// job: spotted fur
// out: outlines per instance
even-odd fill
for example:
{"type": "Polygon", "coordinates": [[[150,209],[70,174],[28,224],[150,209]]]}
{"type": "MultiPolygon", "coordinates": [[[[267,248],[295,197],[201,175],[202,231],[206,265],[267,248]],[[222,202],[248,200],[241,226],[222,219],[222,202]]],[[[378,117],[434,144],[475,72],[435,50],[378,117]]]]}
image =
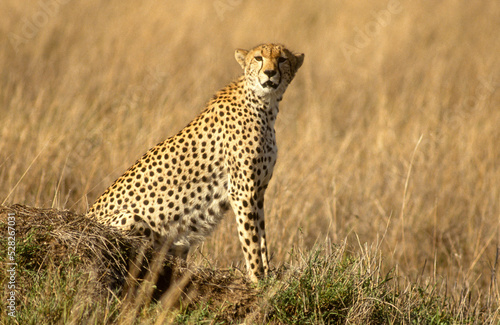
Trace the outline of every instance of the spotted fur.
{"type": "Polygon", "coordinates": [[[242,76],[221,90],[211,99],[202,113],[177,134],[152,148],[120,177],[100,196],[86,214],[104,224],[135,232],[145,236],[157,247],[170,242],[169,254],[186,259],[191,246],[199,243],[212,232],[227,210],[232,209],[236,217],[239,235],[250,278],[254,281],[268,273],[268,262],[265,232],[264,209],[264,194],[272,175],[277,155],[274,125],[278,112],[278,105],[288,85],[303,62],[304,54],[296,55],[280,44],[262,44],[250,50],[235,50],[235,58],[245,72],[242,76]]]}

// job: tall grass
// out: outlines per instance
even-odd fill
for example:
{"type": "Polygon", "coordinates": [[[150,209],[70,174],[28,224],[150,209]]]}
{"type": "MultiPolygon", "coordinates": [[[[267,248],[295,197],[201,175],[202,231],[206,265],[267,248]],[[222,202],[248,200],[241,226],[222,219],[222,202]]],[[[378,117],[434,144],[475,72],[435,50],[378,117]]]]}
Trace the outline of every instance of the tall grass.
{"type": "MultiPolygon", "coordinates": [[[[266,198],[267,227],[272,265],[283,263],[292,244],[308,249],[318,241],[347,242],[355,248],[359,243],[379,243],[387,271],[396,265],[400,274],[411,278],[428,277],[470,290],[477,296],[500,297],[496,280],[497,252],[500,246],[500,131],[499,58],[500,4],[496,1],[361,1],[272,2],[196,1],[187,3],[168,1],[70,1],[64,3],[45,1],[1,1],[0,37],[4,40],[0,56],[0,202],[71,209],[81,213],[148,148],[177,132],[199,113],[212,94],[241,73],[233,57],[233,50],[275,40],[306,54],[305,62],[284,98],[276,126],[280,156],[266,198]]],[[[215,266],[239,264],[242,260],[234,222],[229,216],[214,235],[193,254],[195,260],[207,259],[215,266]]]]}

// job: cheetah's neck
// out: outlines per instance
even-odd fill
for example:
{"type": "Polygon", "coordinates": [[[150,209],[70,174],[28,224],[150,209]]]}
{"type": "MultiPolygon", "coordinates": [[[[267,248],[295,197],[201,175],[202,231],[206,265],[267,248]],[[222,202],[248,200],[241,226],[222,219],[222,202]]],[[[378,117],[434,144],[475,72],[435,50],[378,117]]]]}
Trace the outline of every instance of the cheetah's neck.
{"type": "Polygon", "coordinates": [[[245,99],[248,105],[252,108],[258,111],[264,111],[268,116],[272,116],[276,117],[279,111],[279,103],[282,99],[282,93],[272,93],[264,95],[255,90],[255,86],[246,80],[244,76],[241,76],[235,83],[237,89],[244,89],[245,95],[246,93],[245,99]]]}

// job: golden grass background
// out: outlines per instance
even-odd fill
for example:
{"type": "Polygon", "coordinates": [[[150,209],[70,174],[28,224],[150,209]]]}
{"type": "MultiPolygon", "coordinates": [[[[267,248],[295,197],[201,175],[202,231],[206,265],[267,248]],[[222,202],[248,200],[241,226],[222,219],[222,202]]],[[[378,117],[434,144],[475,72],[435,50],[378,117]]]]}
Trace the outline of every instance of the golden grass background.
{"type": "MultiPolygon", "coordinates": [[[[500,2],[492,1],[445,0],[441,1],[303,1],[247,2],[231,0],[176,2],[170,1],[22,1],[2,1],[0,72],[0,202],[70,209],[81,213],[148,148],[176,133],[198,114],[214,92],[242,73],[232,54],[235,48],[248,48],[263,42],[282,42],[294,51],[305,53],[305,62],[285,96],[276,125],[279,150],[278,162],[266,198],[267,232],[274,267],[286,261],[291,246],[310,248],[315,242],[348,240],[354,250],[378,244],[388,269],[397,265],[399,273],[413,277],[428,276],[469,285],[484,293],[490,288],[500,237],[500,43],[500,2]]],[[[229,217],[199,250],[212,265],[225,266],[243,261],[233,219],[229,217]]]]}

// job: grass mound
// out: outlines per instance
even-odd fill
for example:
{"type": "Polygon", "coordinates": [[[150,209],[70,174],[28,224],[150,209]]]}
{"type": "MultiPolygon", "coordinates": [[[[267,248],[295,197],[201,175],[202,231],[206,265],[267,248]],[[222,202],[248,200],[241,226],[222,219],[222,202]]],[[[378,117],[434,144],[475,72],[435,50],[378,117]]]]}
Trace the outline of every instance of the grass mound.
{"type": "MultiPolygon", "coordinates": [[[[94,273],[103,284],[113,286],[123,281],[127,271],[128,262],[134,247],[140,247],[143,241],[139,238],[127,235],[113,228],[107,227],[83,216],[67,210],[45,209],[34,208],[21,205],[13,205],[11,206],[0,206],[0,231],[6,234],[8,230],[8,217],[14,217],[15,223],[11,228],[15,231],[16,252],[15,257],[15,262],[28,272],[39,272],[52,268],[63,268],[69,264],[76,263],[87,266],[89,272],[94,273]]],[[[7,244],[5,236],[2,240],[7,244]]]]}

